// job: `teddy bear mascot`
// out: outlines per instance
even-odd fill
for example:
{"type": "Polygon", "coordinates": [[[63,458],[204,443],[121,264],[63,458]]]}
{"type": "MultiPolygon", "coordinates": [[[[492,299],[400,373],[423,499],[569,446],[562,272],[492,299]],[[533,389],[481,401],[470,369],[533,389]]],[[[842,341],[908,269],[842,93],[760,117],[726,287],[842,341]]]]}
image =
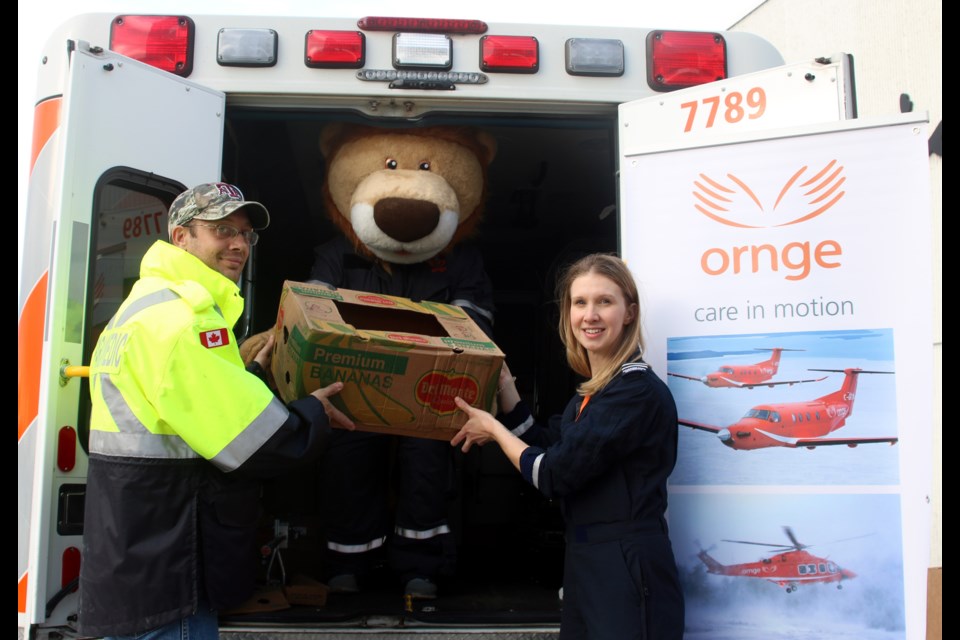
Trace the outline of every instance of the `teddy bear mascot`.
{"type": "MultiPolygon", "coordinates": [[[[385,129],[356,125],[330,125],[321,134],[321,150],[327,162],[324,195],[329,216],[343,234],[317,248],[310,280],[330,286],[458,305],[491,337],[493,320],[492,288],[477,247],[462,242],[475,232],[486,194],[486,168],[497,149],[493,138],[484,132],[462,127],[430,127],[415,129],[385,129]]],[[[386,550],[390,565],[405,586],[405,596],[427,599],[437,597],[437,578],[453,573],[456,546],[447,521],[447,503],[453,482],[449,443],[443,441],[369,433],[337,431],[323,468],[329,520],[326,555],[327,582],[332,591],[355,592],[386,550]],[[393,521],[389,515],[388,500],[391,484],[396,503],[393,521]],[[390,450],[395,450],[395,476],[388,478],[390,450]]]]}

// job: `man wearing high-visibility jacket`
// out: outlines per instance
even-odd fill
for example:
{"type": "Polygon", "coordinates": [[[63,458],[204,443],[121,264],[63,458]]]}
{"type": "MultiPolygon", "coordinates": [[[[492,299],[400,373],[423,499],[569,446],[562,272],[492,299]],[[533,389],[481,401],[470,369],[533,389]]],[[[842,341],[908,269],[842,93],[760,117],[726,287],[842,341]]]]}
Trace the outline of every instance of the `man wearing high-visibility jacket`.
{"type": "Polygon", "coordinates": [[[271,357],[272,339],[257,355],[248,372],[243,365],[232,329],[244,307],[237,284],[258,232],[270,223],[265,206],[245,199],[234,185],[216,183],[197,186],[176,197],[169,211],[169,242],[158,241],[144,254],[139,279],[97,341],[90,368],[92,407],[80,590],[79,630],[89,636],[126,636],[150,632],[149,638],[217,638],[217,610],[237,605],[252,594],[256,570],[255,532],[259,511],[257,478],[280,474],[298,462],[313,461],[323,450],[331,425],[352,429],[354,425],[327,400],[343,386],[339,382],[287,405],[278,400],[260,378],[271,357]]]}

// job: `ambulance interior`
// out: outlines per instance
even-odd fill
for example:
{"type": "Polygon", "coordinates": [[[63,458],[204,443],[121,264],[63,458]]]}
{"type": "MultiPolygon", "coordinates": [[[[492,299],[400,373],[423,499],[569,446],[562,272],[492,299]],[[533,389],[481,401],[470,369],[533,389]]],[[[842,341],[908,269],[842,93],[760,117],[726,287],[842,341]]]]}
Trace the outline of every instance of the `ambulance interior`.
{"type": "MultiPolygon", "coordinates": [[[[572,394],[577,379],[568,371],[556,330],[557,314],[554,288],[558,270],[582,254],[617,250],[615,115],[538,117],[523,115],[486,116],[450,114],[436,115],[400,126],[468,125],[482,128],[497,139],[497,153],[490,166],[485,214],[476,235],[495,294],[495,341],[504,352],[521,392],[541,419],[561,411],[572,394]]],[[[458,542],[457,575],[440,583],[440,598],[416,603],[408,614],[427,623],[551,622],[558,620],[562,569],[563,527],[558,508],[525,483],[493,443],[465,454],[450,448],[457,483],[451,492],[450,523],[458,542]]],[[[317,144],[322,127],[335,120],[382,124],[355,116],[313,111],[266,111],[238,107],[229,111],[225,140],[224,179],[242,186],[247,197],[266,203],[273,221],[257,246],[252,266],[253,282],[251,332],[267,329],[275,320],[283,280],[308,279],[315,247],[339,232],[328,222],[321,193],[325,165],[317,144]]],[[[275,519],[287,524],[289,543],[281,552],[287,574],[321,575],[324,520],[316,470],[309,469],[269,483],[265,489],[265,536],[275,519]]],[[[266,616],[282,619],[350,619],[371,614],[394,614],[403,608],[401,586],[385,567],[381,577],[373,576],[360,594],[331,594],[323,609],[296,608],[266,616]]]]}
{"type": "MultiPolygon", "coordinates": [[[[586,253],[618,250],[616,108],[612,106],[576,113],[437,113],[412,121],[379,121],[346,111],[230,106],[228,102],[222,179],[241,186],[247,198],[265,203],[273,219],[253,251],[248,270],[251,281],[246,292],[249,316],[237,329],[238,339],[273,326],[284,280],[308,280],[315,247],[339,233],[327,219],[322,196],[324,165],[318,143],[321,129],[330,122],[341,121],[393,126],[469,125],[481,128],[495,137],[499,148],[490,166],[485,212],[476,236],[495,295],[495,339],[517,379],[518,389],[541,420],[561,411],[574,392],[577,380],[567,367],[556,327],[558,317],[554,288],[559,269],[586,253]]],[[[360,594],[330,594],[324,607],[304,606],[223,616],[224,624],[360,624],[370,616],[398,616],[409,624],[498,625],[559,623],[564,525],[558,508],[525,482],[493,443],[465,454],[451,447],[450,458],[456,480],[450,492],[450,524],[458,544],[457,574],[440,582],[439,598],[404,604],[401,584],[386,567],[371,576],[360,594]]],[[[325,521],[317,468],[312,466],[265,483],[262,540],[269,543],[279,531],[287,534],[278,557],[263,556],[263,581],[322,576],[325,521]]]]}

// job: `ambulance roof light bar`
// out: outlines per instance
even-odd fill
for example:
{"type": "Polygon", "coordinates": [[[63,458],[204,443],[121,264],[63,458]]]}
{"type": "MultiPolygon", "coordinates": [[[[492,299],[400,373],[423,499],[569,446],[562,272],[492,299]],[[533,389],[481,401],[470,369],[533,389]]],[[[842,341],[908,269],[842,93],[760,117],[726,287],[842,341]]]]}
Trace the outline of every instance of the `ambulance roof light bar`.
{"type": "Polygon", "coordinates": [[[394,31],[428,33],[443,33],[457,35],[477,35],[485,33],[488,27],[485,22],[476,20],[396,17],[368,16],[359,19],[357,24],[360,29],[367,31],[394,31]]]}
{"type": "Polygon", "coordinates": [[[123,55],[177,75],[186,78],[192,73],[195,25],[192,20],[185,16],[142,15],[119,15],[111,22],[110,49],[123,55]]]}
{"type": "Polygon", "coordinates": [[[647,49],[648,83],[651,88],[658,91],[669,91],[698,85],[727,78],[725,39],[718,33],[666,31],[651,31],[647,37],[647,49]]]}

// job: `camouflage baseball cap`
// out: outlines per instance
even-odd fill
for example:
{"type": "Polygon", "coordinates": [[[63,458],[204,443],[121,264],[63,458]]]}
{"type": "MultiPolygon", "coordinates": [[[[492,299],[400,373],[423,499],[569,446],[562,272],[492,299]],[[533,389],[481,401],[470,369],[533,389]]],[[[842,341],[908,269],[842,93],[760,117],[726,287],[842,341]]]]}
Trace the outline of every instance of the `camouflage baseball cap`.
{"type": "Polygon", "coordinates": [[[269,213],[263,205],[257,202],[244,200],[242,192],[236,186],[225,183],[207,183],[193,187],[176,197],[169,209],[168,226],[170,230],[177,226],[183,226],[194,219],[210,221],[220,220],[241,209],[246,213],[253,228],[257,230],[266,228],[269,224],[269,213]]]}

